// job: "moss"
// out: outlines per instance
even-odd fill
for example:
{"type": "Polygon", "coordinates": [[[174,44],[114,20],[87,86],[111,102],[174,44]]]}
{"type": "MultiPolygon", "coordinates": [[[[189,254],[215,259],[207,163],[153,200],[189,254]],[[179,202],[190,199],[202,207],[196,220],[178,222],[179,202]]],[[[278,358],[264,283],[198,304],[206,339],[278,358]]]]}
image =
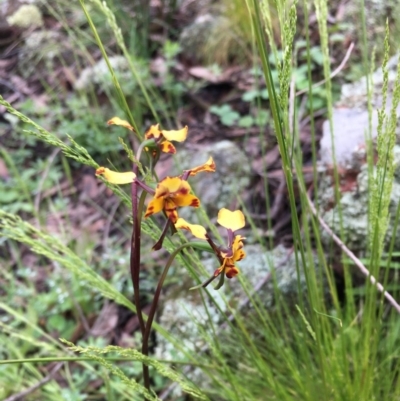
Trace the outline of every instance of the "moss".
{"type": "Polygon", "coordinates": [[[42,14],[38,7],[32,4],[33,5],[23,5],[13,14],[7,18],[8,23],[13,26],[16,26],[22,28],[28,28],[32,26],[36,26],[39,27],[43,26],[43,21],[42,14]]]}

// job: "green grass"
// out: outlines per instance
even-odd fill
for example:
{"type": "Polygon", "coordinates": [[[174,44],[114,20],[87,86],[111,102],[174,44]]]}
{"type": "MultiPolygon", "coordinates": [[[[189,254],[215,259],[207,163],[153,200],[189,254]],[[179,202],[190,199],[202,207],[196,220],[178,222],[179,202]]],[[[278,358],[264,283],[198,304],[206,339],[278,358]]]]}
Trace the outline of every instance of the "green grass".
{"type": "MultiPolygon", "coordinates": [[[[105,127],[104,108],[98,100],[95,87],[61,101],[53,97],[54,107],[39,112],[28,101],[19,112],[0,98],[0,102],[20,121],[13,141],[0,149],[11,175],[12,183],[1,183],[0,231],[0,243],[4,248],[0,255],[1,296],[0,301],[0,399],[36,384],[48,374],[40,368],[51,360],[64,363],[61,369],[63,382],[51,380],[34,391],[27,399],[64,400],[105,399],[109,400],[158,399],[146,391],[141,382],[141,361],[148,363],[154,378],[153,387],[160,393],[174,382],[187,396],[170,394],[163,399],[255,400],[393,400],[400,397],[399,373],[400,319],[395,309],[385,302],[382,295],[367,278],[361,290],[354,285],[354,264],[343,258],[345,299],[338,295],[332,268],[333,261],[321,238],[321,224],[311,210],[304,178],[297,114],[300,106],[290,92],[292,76],[298,67],[292,56],[298,40],[305,44],[308,97],[313,100],[312,71],[315,67],[310,37],[296,31],[298,13],[307,21],[311,12],[316,12],[321,40],[322,69],[326,81],[323,94],[328,119],[332,120],[335,88],[331,78],[329,30],[327,23],[328,1],[316,0],[310,8],[308,3],[246,1],[235,5],[247,8],[246,28],[256,57],[252,62],[262,69],[268,93],[268,108],[282,159],[282,168],[287,186],[292,221],[293,253],[297,275],[297,296],[287,296],[279,287],[278,277],[280,266],[271,261],[272,273],[268,285],[254,292],[251,280],[253,272],[243,270],[238,280],[249,301],[243,306],[229,285],[215,293],[211,286],[194,294],[183,290],[183,303],[187,297],[187,316],[193,331],[185,334],[201,345],[195,352],[178,334],[168,332],[161,324],[153,324],[158,338],[176,348],[175,360],[157,361],[154,356],[146,357],[134,349],[105,348],[101,338],[88,338],[76,346],[57,340],[71,337],[78,321],[94,312],[98,313],[106,298],[134,313],[128,274],[128,247],[130,228],[126,218],[130,205],[130,197],[116,185],[108,187],[122,202],[115,219],[119,219],[120,235],[106,239],[107,256],[94,255],[99,238],[74,241],[68,234],[72,229],[67,219],[60,225],[57,237],[48,232],[45,223],[47,214],[67,207],[60,189],[58,199],[36,206],[36,193],[59,184],[63,173],[72,180],[71,166],[85,165],[94,168],[108,159],[112,162],[120,159],[118,140],[111,141],[105,127]],[[59,156],[34,158],[34,150],[59,149],[64,164],[53,161],[59,156]],[[39,272],[25,258],[29,251],[36,255],[35,266],[40,266],[45,292],[35,287],[39,272]],[[272,305],[265,307],[266,288],[271,292],[272,305]],[[90,384],[101,378],[101,387],[92,391],[90,384]],[[35,172],[47,169],[49,173],[37,178],[35,172]],[[274,36],[278,29],[280,37],[278,44],[274,36]],[[200,319],[196,309],[203,311],[200,319]]],[[[106,61],[115,52],[126,57],[133,94],[125,94],[121,79],[108,61],[110,84],[106,89],[109,118],[116,114],[128,119],[140,137],[149,121],[158,121],[171,128],[177,124],[176,110],[182,102],[182,93],[156,88],[140,73],[148,60],[143,43],[148,43],[146,19],[139,37],[125,35],[127,27],[121,19],[122,8],[114,1],[107,5],[95,0],[90,7],[80,0],[89,26],[83,31],[69,26],[59,5],[48,8],[64,26],[83,58],[78,61],[83,67],[91,56],[86,47],[98,47],[106,61]]],[[[380,111],[377,146],[378,164],[373,168],[372,157],[368,158],[370,175],[369,240],[365,247],[365,265],[396,297],[400,294],[397,282],[392,282],[391,259],[398,260],[392,245],[384,249],[391,188],[394,179],[393,154],[396,126],[395,110],[400,98],[400,76],[398,72],[391,112],[380,111]]],[[[198,284],[208,272],[197,253],[185,251],[177,258],[169,285],[181,296],[180,282],[198,284]]],[[[157,220],[144,220],[142,229],[147,238],[145,246],[160,236],[157,220]]],[[[318,208],[318,180],[314,122],[311,116],[314,181],[314,202],[318,208]]],[[[377,48],[383,48],[382,67],[386,78],[386,63],[391,53],[389,29],[377,48]]],[[[369,72],[374,70],[363,30],[363,70],[369,72]]],[[[186,240],[181,236],[166,239],[165,247],[170,254],[186,240]]],[[[144,285],[153,288],[157,278],[150,273],[152,260],[144,259],[148,266],[144,285]]],[[[336,203],[340,200],[340,177],[336,165],[333,171],[336,203]]],[[[179,50],[163,47],[172,62],[179,50]]],[[[260,238],[250,216],[246,219],[254,229],[253,239],[260,238]]],[[[214,217],[201,212],[201,219],[209,224],[214,217]]],[[[344,220],[338,236],[346,243],[344,220]]],[[[265,111],[265,103],[257,102],[258,111],[265,111]]],[[[118,161],[116,167],[122,169],[129,164],[118,161]]],[[[383,84],[383,96],[388,96],[389,88],[383,84]]],[[[49,97],[55,88],[47,87],[49,97]]]]}

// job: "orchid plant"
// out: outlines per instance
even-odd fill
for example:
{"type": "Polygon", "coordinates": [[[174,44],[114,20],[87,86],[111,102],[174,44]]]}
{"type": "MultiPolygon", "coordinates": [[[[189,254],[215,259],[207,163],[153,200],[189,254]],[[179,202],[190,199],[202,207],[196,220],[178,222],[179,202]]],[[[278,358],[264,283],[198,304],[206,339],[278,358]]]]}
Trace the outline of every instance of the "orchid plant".
{"type": "MultiPolygon", "coordinates": [[[[162,288],[170,266],[177,254],[187,247],[199,247],[198,242],[187,242],[176,249],[170,256],[164,268],[155,291],[150,310],[146,322],[143,315],[140,300],[140,282],[139,278],[141,257],[141,224],[142,214],[146,219],[157,213],[163,213],[166,219],[160,237],[152,248],[157,251],[162,248],[164,239],[170,228],[174,234],[177,230],[185,230],[190,232],[194,237],[208,242],[207,250],[215,254],[220,265],[206,281],[191,289],[204,288],[219,276],[219,282],[214,289],[222,288],[226,276],[229,280],[240,273],[236,263],[244,258],[243,242],[245,238],[235,232],[245,226],[245,219],[243,213],[239,210],[231,211],[222,207],[218,214],[217,222],[227,230],[227,245],[218,246],[210,236],[205,227],[197,224],[191,224],[179,216],[178,209],[182,207],[191,207],[198,208],[201,200],[193,194],[188,179],[202,172],[211,173],[216,171],[216,164],[211,156],[204,164],[184,171],[178,176],[168,176],[158,181],[154,188],[146,183],[146,174],[140,161],[142,157],[143,152],[147,153],[149,163],[148,170],[155,179],[154,168],[162,152],[175,155],[176,149],[172,142],[182,142],[186,140],[188,132],[188,127],[176,130],[160,130],[160,124],[150,126],[144,136],[144,140],[138,148],[133,164],[132,171],[124,172],[113,171],[106,167],[99,167],[96,171],[96,176],[100,177],[110,184],[120,185],[131,184],[132,213],[133,225],[131,245],[130,270],[134,293],[134,299],[142,336],[142,353],[148,355],[150,333],[162,288]],[[145,211],[144,205],[147,194],[153,197],[148,203],[145,211]]],[[[133,126],[117,116],[108,121],[108,125],[117,125],[134,132],[133,126]]],[[[143,363],[143,378],[145,387],[150,390],[150,380],[148,366],[143,363]]]]}

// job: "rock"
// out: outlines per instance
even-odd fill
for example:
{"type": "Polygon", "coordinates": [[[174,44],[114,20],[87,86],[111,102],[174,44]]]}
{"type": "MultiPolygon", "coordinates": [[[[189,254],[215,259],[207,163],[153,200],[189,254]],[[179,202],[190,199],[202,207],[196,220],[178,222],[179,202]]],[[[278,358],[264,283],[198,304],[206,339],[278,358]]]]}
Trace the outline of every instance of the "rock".
{"type": "Polygon", "coordinates": [[[197,17],[193,23],[182,30],[179,39],[179,43],[186,58],[196,61],[201,61],[205,54],[207,42],[209,41],[210,34],[217,24],[217,18],[208,13],[197,17]]]}
{"type": "MultiPolygon", "coordinates": [[[[398,17],[400,14],[400,2],[397,0],[364,0],[364,7],[367,39],[371,45],[371,47],[376,43],[375,39],[378,34],[382,34],[386,19],[396,22],[396,15],[398,23],[398,17]]],[[[357,30],[360,26],[360,3],[356,0],[351,0],[344,3],[344,18],[342,22],[347,25],[347,34],[351,34],[356,37],[360,36],[357,30]]]]}
{"type": "MultiPolygon", "coordinates": [[[[351,191],[343,193],[340,200],[340,208],[342,217],[343,237],[347,247],[354,252],[365,252],[369,246],[368,208],[370,193],[368,189],[368,165],[363,165],[360,172],[356,178],[356,184],[351,191]]],[[[322,178],[319,189],[321,195],[320,202],[322,212],[321,217],[330,227],[337,234],[341,234],[341,229],[339,208],[338,204],[331,208],[328,206],[334,204],[333,178],[329,175],[322,178]]],[[[396,211],[400,197],[400,146],[396,144],[394,149],[395,177],[393,184],[389,209],[390,216],[389,217],[388,229],[385,238],[385,247],[389,245],[393,235],[396,211]]],[[[331,244],[332,239],[325,231],[321,231],[321,238],[323,243],[327,246],[331,244]]],[[[400,248],[400,227],[397,227],[397,231],[395,235],[395,249],[400,248]]]]}
{"type": "MultiPolygon", "coordinates": [[[[113,81],[107,65],[104,59],[102,59],[94,65],[83,69],[80,75],[74,85],[75,89],[80,90],[87,90],[91,85],[95,85],[98,88],[105,89],[105,88],[109,89],[113,88],[113,81]]],[[[109,57],[109,61],[117,76],[123,91],[126,95],[132,94],[132,84],[125,84],[128,83],[132,83],[132,74],[130,70],[128,61],[122,56],[113,56],[109,57]]]]}
{"type": "MultiPolygon", "coordinates": [[[[349,84],[343,86],[340,100],[333,110],[333,126],[334,136],[335,158],[333,156],[333,152],[332,139],[329,121],[325,121],[323,125],[323,133],[320,144],[320,158],[323,164],[330,166],[336,161],[337,165],[347,170],[354,170],[359,171],[365,159],[366,137],[371,122],[371,139],[373,140],[377,138],[378,116],[377,109],[382,108],[382,96],[383,74],[380,68],[372,76],[373,87],[372,90],[372,107],[373,109],[370,121],[368,106],[368,100],[366,78],[364,77],[355,83],[349,84]]],[[[386,109],[387,115],[391,112],[392,98],[391,91],[394,85],[399,54],[390,59],[388,63],[389,83],[389,92],[387,98],[386,109]]],[[[397,114],[400,115],[400,105],[397,109],[397,114]]]]}
{"type": "Polygon", "coordinates": [[[177,158],[178,171],[203,164],[207,160],[209,156],[212,156],[216,164],[216,173],[202,173],[190,179],[190,183],[199,197],[203,206],[210,217],[216,217],[220,208],[224,207],[229,208],[232,203],[235,203],[236,196],[246,189],[250,185],[251,168],[249,160],[243,151],[234,143],[228,140],[224,140],[219,142],[202,147],[200,151],[181,149],[177,154],[177,158]]]}
{"type": "MultiPolygon", "coordinates": [[[[333,113],[334,146],[335,153],[333,153],[332,139],[329,121],[325,121],[323,125],[323,134],[320,143],[320,159],[323,164],[330,166],[336,164],[350,170],[358,170],[365,157],[365,136],[368,129],[369,120],[368,111],[362,109],[352,108],[334,108],[333,113]]],[[[376,137],[377,119],[377,113],[374,111],[372,121],[374,139],[376,137]]]]}
{"type": "MultiPolygon", "coordinates": [[[[343,85],[341,89],[341,97],[336,107],[359,108],[367,109],[367,102],[368,98],[367,91],[367,82],[366,77],[363,77],[356,82],[343,85]]],[[[382,95],[383,75],[382,68],[378,68],[372,75],[371,79],[373,87],[372,90],[372,108],[375,109],[382,107],[382,95]]],[[[388,73],[388,77],[389,97],[390,97],[390,93],[393,88],[396,77],[398,61],[399,61],[400,53],[390,58],[387,65],[388,73]]],[[[391,103],[390,98],[388,102],[391,103]]]]}

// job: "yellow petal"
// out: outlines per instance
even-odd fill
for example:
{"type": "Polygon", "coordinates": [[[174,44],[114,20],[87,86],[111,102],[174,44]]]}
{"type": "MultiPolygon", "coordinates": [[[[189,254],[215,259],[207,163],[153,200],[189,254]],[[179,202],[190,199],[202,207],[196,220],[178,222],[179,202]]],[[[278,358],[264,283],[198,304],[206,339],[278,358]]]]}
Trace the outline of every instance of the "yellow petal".
{"type": "Polygon", "coordinates": [[[191,224],[186,221],[182,218],[179,218],[175,224],[176,229],[177,228],[184,229],[189,231],[197,238],[202,239],[206,239],[206,230],[203,226],[195,224],[191,224]]]}
{"type": "Polygon", "coordinates": [[[169,141],[166,140],[159,144],[161,151],[165,153],[174,154],[176,153],[176,149],[173,144],[169,141]]]}
{"type": "Polygon", "coordinates": [[[133,172],[116,172],[104,167],[101,167],[96,170],[96,176],[103,176],[105,180],[113,184],[126,184],[131,183],[135,180],[136,176],[133,172]]]}
{"type": "Polygon", "coordinates": [[[157,125],[153,125],[146,131],[145,136],[146,139],[152,139],[152,138],[156,139],[160,138],[161,134],[162,134],[160,129],[159,128],[159,124],[155,124],[157,125]]]}
{"type": "Polygon", "coordinates": [[[109,125],[115,125],[124,127],[132,131],[134,131],[134,129],[126,120],[122,120],[122,119],[118,117],[114,117],[106,122],[109,125]]]}
{"type": "Polygon", "coordinates": [[[179,130],[161,130],[162,134],[167,140],[171,141],[182,142],[186,140],[188,131],[188,126],[185,126],[185,127],[179,130]]]}
{"type": "Polygon", "coordinates": [[[235,252],[240,249],[243,248],[243,240],[247,238],[240,236],[242,235],[236,235],[233,242],[232,247],[233,252],[235,252]]]}
{"type": "Polygon", "coordinates": [[[161,196],[165,196],[168,194],[174,194],[185,195],[191,192],[190,184],[186,181],[185,181],[178,177],[167,177],[160,181],[156,190],[156,197],[161,196]]]}
{"type": "Polygon", "coordinates": [[[182,207],[185,206],[189,206],[194,207],[196,208],[200,206],[200,200],[195,196],[191,194],[188,194],[184,195],[176,195],[173,199],[174,203],[178,206],[182,207]]]}
{"type": "MultiPolygon", "coordinates": [[[[205,163],[202,165],[190,169],[190,173],[191,176],[194,176],[200,172],[215,172],[216,166],[214,161],[212,157],[210,156],[206,163],[205,163]]],[[[189,170],[185,170],[188,171],[189,171],[189,170]]]]}
{"type": "Polygon", "coordinates": [[[236,251],[235,250],[233,257],[233,259],[235,262],[240,261],[245,258],[246,254],[244,250],[240,249],[236,251]]]}
{"type": "Polygon", "coordinates": [[[145,219],[146,218],[154,214],[159,212],[163,209],[164,205],[164,200],[161,196],[161,198],[156,198],[152,199],[148,205],[145,215],[145,219]]]}
{"type": "Polygon", "coordinates": [[[233,211],[233,212],[225,208],[223,208],[219,210],[217,222],[222,226],[233,231],[239,230],[245,226],[245,218],[243,214],[240,210],[233,211]]]}

